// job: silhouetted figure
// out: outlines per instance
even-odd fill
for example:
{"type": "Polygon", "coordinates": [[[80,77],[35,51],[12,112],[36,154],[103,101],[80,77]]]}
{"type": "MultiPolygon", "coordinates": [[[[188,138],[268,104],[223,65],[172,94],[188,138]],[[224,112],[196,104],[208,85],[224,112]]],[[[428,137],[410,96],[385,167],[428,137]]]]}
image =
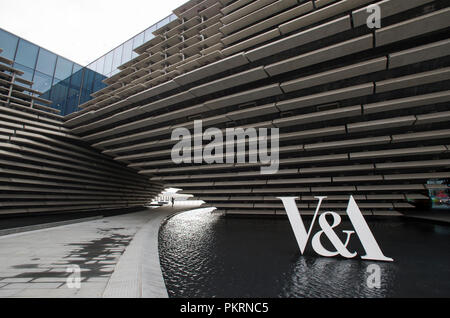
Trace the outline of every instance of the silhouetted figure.
{"type": "Polygon", "coordinates": [[[176,199],[172,197],[171,202],[172,200],[172,207],[174,207],[175,200],[176,199]]]}

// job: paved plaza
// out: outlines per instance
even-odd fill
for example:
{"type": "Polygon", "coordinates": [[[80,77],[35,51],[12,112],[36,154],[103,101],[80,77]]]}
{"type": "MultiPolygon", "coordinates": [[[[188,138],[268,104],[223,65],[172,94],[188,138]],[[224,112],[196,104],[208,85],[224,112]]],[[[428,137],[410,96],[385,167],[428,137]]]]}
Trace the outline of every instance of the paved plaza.
{"type": "Polygon", "coordinates": [[[158,235],[161,224],[169,215],[193,209],[191,208],[171,208],[165,207],[157,209],[145,209],[141,212],[99,219],[86,222],[0,237],[0,297],[63,298],[69,297],[82,298],[121,297],[168,297],[159,264],[158,235]]]}

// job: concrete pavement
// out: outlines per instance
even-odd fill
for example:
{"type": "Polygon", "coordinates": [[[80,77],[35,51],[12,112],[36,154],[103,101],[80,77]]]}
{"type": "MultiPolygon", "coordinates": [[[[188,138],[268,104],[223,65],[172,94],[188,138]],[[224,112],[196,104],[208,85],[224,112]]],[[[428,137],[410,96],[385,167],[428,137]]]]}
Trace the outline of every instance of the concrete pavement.
{"type": "Polygon", "coordinates": [[[141,212],[107,218],[76,224],[0,237],[0,297],[61,298],[71,297],[80,298],[121,297],[167,297],[167,293],[159,264],[158,235],[161,223],[170,215],[194,209],[196,207],[181,207],[171,208],[165,207],[157,209],[145,209],[141,212]],[[81,285],[77,287],[78,277],[81,285]],[[75,288],[69,288],[68,282],[75,288]]]}

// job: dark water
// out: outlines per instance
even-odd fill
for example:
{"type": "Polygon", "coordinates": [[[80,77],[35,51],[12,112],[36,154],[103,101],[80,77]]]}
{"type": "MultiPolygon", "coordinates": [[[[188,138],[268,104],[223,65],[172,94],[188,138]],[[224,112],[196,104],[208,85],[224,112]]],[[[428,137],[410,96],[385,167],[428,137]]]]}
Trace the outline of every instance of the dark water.
{"type": "MultiPolygon", "coordinates": [[[[289,223],[287,219],[244,219],[226,218],[203,211],[193,211],[174,217],[163,226],[160,233],[160,246],[161,262],[166,283],[170,296],[183,298],[222,297],[230,298],[253,297],[323,297],[450,297],[450,227],[410,221],[394,220],[369,220],[368,223],[385,255],[394,259],[395,263],[382,263],[358,259],[348,260],[337,258],[330,259],[316,256],[309,245],[304,257],[300,253],[289,223]],[[369,288],[367,282],[370,275],[367,270],[372,263],[378,265],[381,270],[381,288],[369,288]]],[[[364,255],[357,238],[353,238],[349,246],[350,251],[358,251],[360,255],[364,255]]],[[[344,221],[337,230],[348,230],[353,228],[349,222],[344,221]]]]}

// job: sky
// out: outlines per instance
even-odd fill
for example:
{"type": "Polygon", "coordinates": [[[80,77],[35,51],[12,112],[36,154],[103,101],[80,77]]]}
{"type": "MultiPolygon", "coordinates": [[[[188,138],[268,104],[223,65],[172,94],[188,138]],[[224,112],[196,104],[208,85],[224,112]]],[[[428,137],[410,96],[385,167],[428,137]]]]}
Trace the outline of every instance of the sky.
{"type": "Polygon", "coordinates": [[[0,0],[0,27],[14,34],[84,66],[87,65],[116,47],[172,13],[172,11],[187,1],[187,0],[97,0],[0,0]]]}

